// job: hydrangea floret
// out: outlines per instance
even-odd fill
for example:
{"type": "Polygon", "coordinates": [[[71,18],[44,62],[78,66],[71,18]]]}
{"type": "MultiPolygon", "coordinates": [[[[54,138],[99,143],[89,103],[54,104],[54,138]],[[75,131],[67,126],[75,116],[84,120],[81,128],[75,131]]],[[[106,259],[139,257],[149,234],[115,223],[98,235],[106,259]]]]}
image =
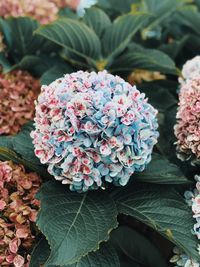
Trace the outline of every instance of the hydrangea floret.
{"type": "Polygon", "coordinates": [[[147,101],[144,94],[139,92],[135,87],[126,82],[120,77],[109,74],[105,71],[96,73],[79,71],[71,74],[67,74],[62,78],[56,80],[48,86],[42,86],[41,93],[36,104],[35,130],[31,134],[35,148],[35,154],[43,164],[48,164],[48,170],[57,180],[61,180],[63,184],[70,184],[70,189],[74,191],[85,191],[105,186],[106,182],[124,186],[129,180],[131,175],[135,172],[140,172],[144,170],[146,166],[150,161],[153,147],[157,141],[158,135],[157,129],[158,125],[156,117],[157,111],[147,101]]]}
{"type": "Polygon", "coordinates": [[[177,138],[177,153],[178,157],[182,160],[191,160],[191,164],[196,164],[200,162],[200,125],[199,121],[200,115],[200,77],[193,80],[188,80],[181,88],[179,96],[179,106],[178,111],[176,116],[177,120],[177,123],[174,128],[175,130],[175,134],[177,138]]]}
{"type": "Polygon", "coordinates": [[[41,183],[39,176],[35,173],[26,173],[23,166],[14,164],[11,162],[4,162],[0,161],[0,232],[0,266],[29,267],[30,256],[29,254],[32,249],[35,242],[32,224],[35,223],[37,214],[39,207],[39,201],[35,199],[35,195],[40,187],[41,183]]]}
{"type": "Polygon", "coordinates": [[[16,70],[18,71],[13,71],[7,74],[0,73],[0,135],[12,135],[17,133],[25,123],[34,117],[34,109],[35,111],[34,101],[37,97],[40,91],[40,84],[38,80],[33,77],[26,71],[16,70]]]}

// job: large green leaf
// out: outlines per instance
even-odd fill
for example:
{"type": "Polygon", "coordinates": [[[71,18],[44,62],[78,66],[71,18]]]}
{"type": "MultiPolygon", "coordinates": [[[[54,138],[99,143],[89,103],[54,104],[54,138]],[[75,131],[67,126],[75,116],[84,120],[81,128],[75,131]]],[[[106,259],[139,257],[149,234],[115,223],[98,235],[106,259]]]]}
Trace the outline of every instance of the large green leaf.
{"type": "Polygon", "coordinates": [[[167,265],[163,257],[158,249],[144,236],[135,230],[130,228],[126,226],[121,226],[112,232],[110,241],[117,251],[120,259],[120,262],[126,263],[130,267],[134,266],[147,267],[145,266],[152,267],[167,267],[167,265]]]}
{"type": "Polygon", "coordinates": [[[128,215],[132,216],[153,228],[171,241],[186,252],[190,256],[197,259],[198,258],[197,245],[198,243],[196,237],[192,234],[191,230],[193,229],[194,222],[192,216],[192,211],[187,205],[184,200],[172,187],[151,186],[137,185],[135,183],[134,189],[130,188],[120,191],[115,197],[119,212],[128,215]]]}
{"type": "Polygon", "coordinates": [[[17,152],[19,154],[25,159],[30,161],[36,164],[39,164],[39,161],[37,157],[35,156],[34,151],[34,147],[32,138],[30,136],[31,131],[34,130],[34,127],[32,122],[30,122],[25,125],[22,128],[21,132],[20,132],[16,135],[14,137],[10,137],[12,141],[12,146],[13,150],[17,152]]]}
{"type": "Polygon", "coordinates": [[[186,43],[189,39],[189,35],[184,36],[179,40],[173,40],[173,42],[171,43],[165,44],[165,43],[160,46],[159,49],[160,50],[168,55],[173,59],[177,57],[177,56],[181,51],[186,43]]]}
{"type": "Polygon", "coordinates": [[[158,71],[162,73],[172,74],[176,74],[177,72],[175,64],[173,60],[166,54],[158,50],[152,49],[143,49],[145,48],[136,49],[135,50],[133,46],[129,51],[122,54],[118,59],[113,62],[113,65],[110,66],[110,71],[113,72],[123,72],[123,71],[127,72],[132,71],[135,69],[143,69],[153,71],[158,71]]]}
{"type": "Polygon", "coordinates": [[[39,241],[35,246],[32,252],[29,267],[39,267],[44,264],[47,260],[50,253],[50,248],[46,239],[44,237],[39,240],[39,241]]]}
{"type": "Polygon", "coordinates": [[[120,267],[120,264],[118,256],[116,251],[111,245],[106,243],[102,243],[100,246],[100,249],[94,252],[89,253],[87,256],[81,258],[79,262],[76,263],[71,265],[67,265],[66,267],[109,267],[120,267]]]}
{"type": "Polygon", "coordinates": [[[39,161],[37,157],[35,156],[34,151],[34,147],[32,142],[32,138],[30,137],[30,133],[34,128],[33,124],[31,121],[23,126],[21,132],[20,131],[16,136],[0,137],[0,146],[3,147],[8,148],[14,151],[23,158],[35,164],[39,164],[39,161]]]}
{"type": "Polygon", "coordinates": [[[91,60],[99,58],[101,45],[99,39],[95,32],[91,29],[84,23],[82,23],[76,20],[70,19],[59,19],[53,23],[46,26],[41,27],[35,32],[41,36],[42,36],[64,48],[68,50],[72,53],[80,57],[85,60],[91,60]]]}
{"type": "Polygon", "coordinates": [[[144,24],[146,24],[149,19],[149,15],[145,14],[135,14],[137,15],[127,14],[129,15],[124,15],[117,18],[112,25],[109,26],[105,32],[105,33],[102,40],[104,53],[109,59],[110,60],[114,57],[116,56],[124,50],[138,30],[142,28],[144,24]]]}
{"type": "Polygon", "coordinates": [[[0,54],[0,69],[3,68],[3,72],[5,73],[9,72],[12,68],[12,67],[7,58],[6,59],[6,55],[2,52],[0,54]]]}
{"type": "Polygon", "coordinates": [[[175,164],[171,163],[165,158],[161,155],[154,153],[153,156],[151,163],[149,164],[147,169],[143,172],[139,174],[135,174],[133,175],[133,179],[137,179],[138,181],[151,183],[160,184],[185,184],[190,183],[183,174],[180,170],[175,164]]]}
{"type": "Polygon", "coordinates": [[[107,27],[108,27],[112,24],[111,23],[110,19],[101,9],[94,7],[91,8],[86,10],[86,12],[83,18],[83,21],[91,28],[95,31],[97,35],[101,38],[105,31],[107,27]]]}
{"type": "Polygon", "coordinates": [[[172,14],[177,11],[180,7],[184,5],[187,0],[167,0],[163,1],[151,0],[146,0],[142,1],[142,10],[151,14],[155,16],[144,30],[143,28],[142,35],[144,38],[148,37],[148,33],[153,30],[157,27],[160,27],[165,20],[173,16],[172,15],[172,14]]]}
{"type": "Polygon", "coordinates": [[[57,265],[72,264],[80,260],[80,258],[84,256],[88,253],[97,249],[98,249],[100,242],[108,240],[110,231],[117,226],[117,212],[114,201],[109,196],[106,192],[91,192],[83,194],[79,194],[67,191],[67,187],[59,182],[46,182],[42,187],[38,196],[41,201],[41,208],[38,216],[37,223],[38,227],[46,237],[51,247],[51,254],[46,264],[53,265],[57,265]]]}
{"type": "MultiPolygon", "coordinates": [[[[93,252],[91,252],[85,256],[80,259],[81,260],[73,264],[67,265],[62,266],[64,267],[116,267],[120,267],[118,256],[115,250],[110,244],[106,243],[102,243],[97,251],[93,252]]],[[[32,253],[31,257],[30,266],[28,267],[40,267],[41,265],[45,267],[57,267],[54,265],[45,264],[50,254],[50,247],[46,239],[42,238],[35,247],[32,253]]]]}
{"type": "Polygon", "coordinates": [[[33,36],[33,31],[37,29],[39,25],[37,21],[34,20],[27,17],[21,17],[19,18],[11,18],[5,21],[3,25],[2,26],[5,37],[6,45],[8,46],[7,48],[12,55],[12,56],[15,61],[15,62],[20,60],[26,55],[31,54],[38,51],[46,41],[42,38],[37,38],[33,36]],[[8,33],[6,36],[6,31],[10,33],[9,37],[9,41],[8,38],[8,33]]]}
{"type": "Polygon", "coordinates": [[[190,8],[185,8],[179,11],[180,21],[185,25],[192,29],[195,33],[199,35],[200,33],[200,29],[199,24],[200,26],[200,13],[190,8]]]}

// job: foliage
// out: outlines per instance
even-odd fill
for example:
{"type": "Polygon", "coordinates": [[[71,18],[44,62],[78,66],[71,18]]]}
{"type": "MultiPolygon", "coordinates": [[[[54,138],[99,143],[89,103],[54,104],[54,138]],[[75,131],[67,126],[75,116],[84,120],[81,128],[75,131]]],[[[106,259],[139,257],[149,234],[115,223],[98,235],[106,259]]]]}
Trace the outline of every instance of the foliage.
{"type": "Polygon", "coordinates": [[[146,94],[150,102],[158,111],[159,130],[160,134],[159,141],[154,150],[152,160],[147,169],[140,174],[134,174],[130,182],[123,188],[111,186],[105,191],[100,189],[96,191],[81,194],[69,191],[68,186],[54,181],[47,171],[47,166],[41,164],[35,155],[30,132],[35,128],[32,122],[27,123],[16,136],[0,136],[0,160],[11,160],[17,163],[24,165],[27,170],[34,171],[42,177],[43,184],[37,197],[41,202],[41,207],[37,221],[37,226],[41,232],[41,238],[32,253],[30,267],[38,267],[42,265],[49,267],[59,266],[78,267],[128,267],[132,266],[141,267],[164,267],[168,266],[164,249],[151,237],[156,233],[156,240],[169,240],[169,247],[174,244],[195,260],[199,260],[200,256],[197,251],[198,241],[191,231],[194,224],[192,217],[192,212],[183,198],[184,191],[194,185],[193,175],[200,172],[199,166],[190,166],[188,162],[182,162],[177,159],[176,154],[174,130],[176,119],[179,86],[178,81],[183,63],[187,60],[200,53],[200,1],[176,0],[159,1],[155,0],[128,0],[124,1],[116,0],[99,0],[97,5],[87,10],[83,18],[79,18],[71,11],[63,9],[60,13],[60,18],[51,24],[40,26],[38,22],[28,17],[0,19],[0,31],[3,35],[3,40],[5,47],[0,54],[0,64],[4,73],[17,69],[24,69],[39,77],[42,84],[48,84],[65,74],[78,70],[98,71],[105,69],[111,73],[119,75],[131,82],[129,74],[133,74],[133,82],[138,69],[144,74],[141,83],[136,84],[138,89],[146,94]],[[145,78],[145,73],[163,73],[163,80],[149,80],[145,78]]]}

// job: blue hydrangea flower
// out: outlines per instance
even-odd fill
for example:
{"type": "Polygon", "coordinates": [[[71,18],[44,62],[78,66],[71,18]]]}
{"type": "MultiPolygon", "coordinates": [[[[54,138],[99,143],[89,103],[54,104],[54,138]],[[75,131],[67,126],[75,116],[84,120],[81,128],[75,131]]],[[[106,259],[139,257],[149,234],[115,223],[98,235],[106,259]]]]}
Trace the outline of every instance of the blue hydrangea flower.
{"type": "Polygon", "coordinates": [[[108,183],[112,183],[116,185],[126,185],[133,173],[143,171],[150,161],[153,147],[157,141],[158,135],[158,125],[156,117],[157,112],[147,101],[144,94],[140,93],[135,86],[132,86],[119,77],[109,74],[105,71],[97,73],[80,71],[75,73],[65,75],[48,86],[43,86],[36,105],[35,130],[31,134],[35,148],[35,154],[43,164],[48,164],[48,170],[57,180],[61,180],[63,184],[70,184],[70,189],[76,191],[86,191],[90,189],[104,188],[108,183]]]}

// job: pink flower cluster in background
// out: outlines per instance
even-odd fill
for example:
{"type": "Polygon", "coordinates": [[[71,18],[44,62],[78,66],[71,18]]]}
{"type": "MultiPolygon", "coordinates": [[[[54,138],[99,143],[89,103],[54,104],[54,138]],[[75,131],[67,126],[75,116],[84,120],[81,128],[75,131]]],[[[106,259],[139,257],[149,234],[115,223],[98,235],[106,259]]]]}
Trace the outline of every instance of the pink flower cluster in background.
{"type": "Polygon", "coordinates": [[[175,134],[177,138],[177,147],[178,157],[183,160],[191,159],[195,163],[200,160],[200,120],[199,122],[200,114],[200,76],[192,80],[187,80],[186,84],[183,84],[180,90],[179,97],[179,106],[177,114],[177,123],[175,126],[175,134]]]}
{"type": "Polygon", "coordinates": [[[34,233],[32,229],[32,225],[36,220],[37,213],[39,208],[39,201],[35,199],[35,195],[41,185],[41,181],[39,177],[36,173],[26,173],[22,165],[16,165],[11,162],[0,162],[0,214],[1,212],[0,221],[0,266],[28,267],[29,265],[30,255],[29,255],[34,244],[34,233]]]}
{"type": "Polygon", "coordinates": [[[6,18],[11,16],[12,17],[31,16],[41,22],[39,23],[46,24],[54,20],[57,18],[57,14],[59,10],[55,3],[52,2],[54,1],[46,0],[16,0],[7,0],[5,1],[0,1],[0,16],[6,18]]]}
{"type": "Polygon", "coordinates": [[[182,77],[179,78],[179,82],[182,84],[183,84],[189,80],[192,80],[196,78],[200,77],[200,56],[197,56],[189,60],[183,65],[182,72],[182,77]]]}
{"type": "Polygon", "coordinates": [[[43,86],[36,107],[36,113],[35,122],[36,130],[31,134],[35,148],[35,154],[40,159],[41,163],[49,165],[48,170],[57,180],[61,180],[65,184],[70,184],[70,189],[76,191],[86,191],[89,189],[95,189],[99,187],[104,187],[105,183],[113,183],[116,185],[126,185],[133,173],[143,171],[151,159],[153,147],[157,141],[158,135],[158,125],[156,117],[157,111],[147,101],[144,94],[140,93],[135,86],[132,86],[119,77],[109,74],[105,71],[99,73],[78,71],[78,72],[66,75],[62,78],[58,79],[48,86],[43,86]]]}
{"type": "Polygon", "coordinates": [[[63,8],[67,7],[69,8],[77,11],[78,15],[82,16],[85,12],[85,8],[88,8],[93,5],[98,1],[94,0],[41,0],[7,0],[5,0],[0,1],[0,16],[6,18],[12,16],[10,17],[15,17],[30,16],[36,19],[42,24],[47,24],[57,19],[59,10],[59,8],[63,8]]]}
{"type": "Polygon", "coordinates": [[[0,74],[0,135],[12,135],[17,133],[25,123],[34,117],[34,109],[35,111],[34,101],[37,97],[40,91],[40,83],[26,71],[17,70],[7,74],[0,74]]]}

